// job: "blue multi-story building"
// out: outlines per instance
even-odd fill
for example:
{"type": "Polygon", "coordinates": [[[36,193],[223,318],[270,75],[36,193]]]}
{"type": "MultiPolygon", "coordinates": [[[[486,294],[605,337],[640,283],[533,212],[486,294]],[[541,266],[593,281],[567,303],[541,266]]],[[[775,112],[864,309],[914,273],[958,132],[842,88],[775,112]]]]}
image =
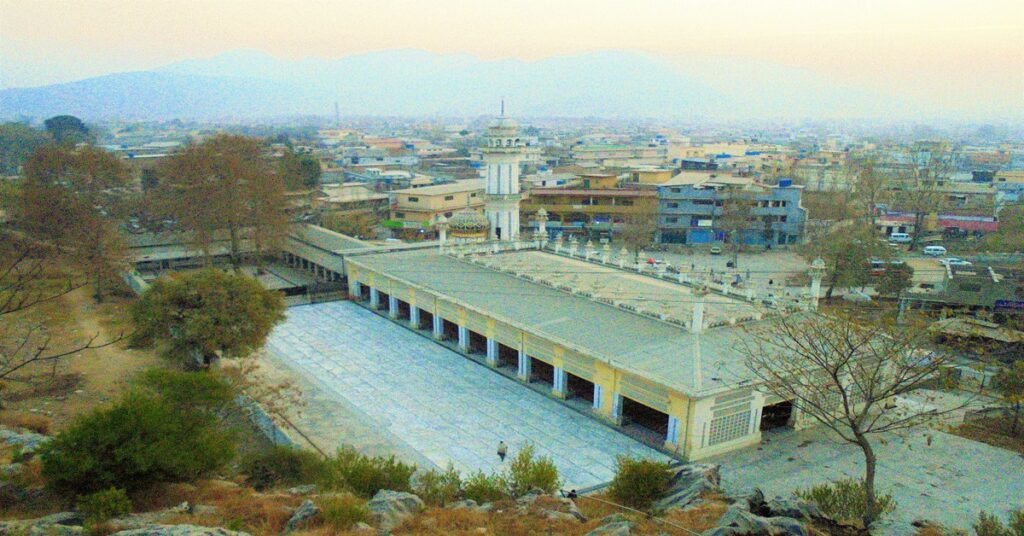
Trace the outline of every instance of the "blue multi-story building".
{"type": "Polygon", "coordinates": [[[753,178],[706,172],[684,172],[658,187],[658,241],[662,243],[689,244],[706,244],[736,240],[749,245],[783,245],[796,244],[802,239],[806,220],[806,211],[801,204],[802,186],[793,185],[791,179],[780,179],[777,185],[765,185],[755,182],[753,178]]]}

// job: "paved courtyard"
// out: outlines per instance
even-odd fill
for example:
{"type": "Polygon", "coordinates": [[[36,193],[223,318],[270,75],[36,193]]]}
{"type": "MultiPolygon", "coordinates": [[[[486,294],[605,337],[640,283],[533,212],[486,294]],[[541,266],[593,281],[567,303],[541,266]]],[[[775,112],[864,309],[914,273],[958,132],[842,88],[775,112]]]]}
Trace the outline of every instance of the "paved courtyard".
{"type": "MultiPolygon", "coordinates": [[[[918,428],[902,437],[890,436],[885,443],[876,440],[875,447],[878,460],[878,484],[881,491],[893,494],[898,507],[892,517],[894,532],[911,534],[915,530],[908,524],[915,519],[929,519],[951,526],[968,529],[982,509],[999,514],[1005,519],[1011,509],[1024,506],[1024,457],[1015,453],[933,430],[918,428]],[[927,445],[927,434],[932,436],[932,445],[927,445]]],[[[759,486],[767,496],[788,496],[796,489],[844,477],[863,477],[863,458],[860,449],[850,444],[833,442],[819,429],[797,432],[790,431],[766,434],[763,445],[725,454],[708,461],[724,464],[721,472],[724,486],[732,492],[759,486]]]]}
{"type": "Polygon", "coordinates": [[[348,427],[331,433],[338,436],[337,444],[374,444],[388,442],[403,458],[444,468],[449,462],[464,473],[479,470],[491,472],[502,468],[495,453],[499,440],[508,443],[510,457],[529,442],[543,455],[552,457],[568,488],[581,488],[607,482],[613,477],[615,459],[619,454],[666,459],[662,454],[598,422],[533,391],[415,333],[347,301],[289,308],[287,321],[275,328],[266,346],[274,362],[292,370],[317,391],[302,422],[330,424],[333,403],[338,405],[339,419],[359,422],[355,430],[348,427]]]}

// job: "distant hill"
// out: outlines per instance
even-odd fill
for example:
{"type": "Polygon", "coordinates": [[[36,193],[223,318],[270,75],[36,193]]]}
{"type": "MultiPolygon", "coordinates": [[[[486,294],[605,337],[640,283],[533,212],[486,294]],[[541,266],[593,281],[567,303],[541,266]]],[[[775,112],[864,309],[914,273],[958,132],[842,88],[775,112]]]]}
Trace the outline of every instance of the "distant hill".
{"type": "Polygon", "coordinates": [[[89,119],[113,118],[136,119],[260,117],[306,114],[331,115],[337,99],[343,115],[419,116],[440,115],[467,116],[494,112],[500,98],[505,97],[514,116],[723,118],[744,117],[860,116],[877,117],[896,111],[908,112],[903,102],[851,88],[838,87],[800,70],[741,60],[704,60],[676,66],[653,56],[629,52],[607,51],[550,58],[533,62],[514,60],[485,61],[463,54],[438,54],[414,50],[394,50],[349,56],[335,60],[314,59],[284,60],[260,52],[236,51],[205,59],[188,60],[148,71],[113,74],[62,84],[0,91],[0,118],[49,116],[66,113],[89,119]]]}

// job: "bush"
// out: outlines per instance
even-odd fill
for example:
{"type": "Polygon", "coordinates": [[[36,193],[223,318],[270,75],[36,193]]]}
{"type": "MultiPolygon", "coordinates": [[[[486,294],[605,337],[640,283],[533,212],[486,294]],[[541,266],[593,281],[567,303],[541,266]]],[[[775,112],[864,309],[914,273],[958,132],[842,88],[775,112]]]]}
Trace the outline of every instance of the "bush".
{"type": "Polygon", "coordinates": [[[486,475],[481,470],[469,476],[463,483],[463,494],[466,499],[472,500],[480,504],[497,501],[509,498],[509,485],[503,476],[494,474],[490,475],[486,475]]]}
{"type": "Polygon", "coordinates": [[[321,510],[322,521],[325,525],[336,531],[348,530],[358,522],[369,522],[370,514],[365,502],[350,494],[324,496],[318,499],[317,503],[321,510]]]}
{"type": "Polygon", "coordinates": [[[201,412],[211,417],[234,399],[234,389],[229,383],[215,374],[207,371],[189,372],[154,368],[146,371],[138,378],[137,384],[148,392],[158,397],[174,408],[185,413],[201,412]]]}
{"type": "MultiPolygon", "coordinates": [[[[794,493],[798,498],[816,503],[825,515],[833,519],[843,521],[856,521],[862,519],[865,513],[866,499],[866,492],[862,481],[855,479],[842,479],[834,482],[814,486],[805,490],[799,490],[794,493]]],[[[876,492],[877,517],[881,517],[890,513],[895,510],[896,504],[891,495],[876,492]]]]}
{"type": "Polygon", "coordinates": [[[1005,525],[997,516],[983,511],[979,513],[978,521],[973,526],[977,536],[1024,536],[1024,509],[1019,509],[1011,512],[1009,526],[1005,525]]]}
{"type": "Polygon", "coordinates": [[[161,398],[131,392],[111,407],[97,410],[76,420],[70,427],[41,448],[42,471],[50,488],[56,492],[71,495],[87,494],[113,487],[123,488],[130,493],[161,482],[189,481],[222,466],[233,457],[234,447],[230,438],[218,428],[215,419],[200,412],[189,414],[177,410],[161,398]]]}
{"type": "Polygon", "coordinates": [[[132,504],[125,491],[119,488],[111,488],[83,496],[77,502],[77,509],[84,515],[86,524],[91,526],[103,523],[113,518],[124,516],[131,512],[132,504]]]}
{"type": "Polygon", "coordinates": [[[561,485],[557,469],[550,458],[542,456],[534,458],[534,447],[528,444],[516,454],[508,470],[506,477],[509,487],[509,493],[514,497],[518,497],[535,488],[542,490],[547,493],[553,493],[561,485]]]}
{"type": "Polygon", "coordinates": [[[623,456],[618,456],[616,464],[616,472],[609,488],[609,495],[618,502],[636,509],[645,510],[649,508],[659,499],[663,496],[668,489],[671,477],[668,463],[645,459],[636,459],[623,456]]]}
{"type": "Polygon", "coordinates": [[[315,482],[324,466],[324,459],[314,452],[286,446],[275,446],[268,451],[251,453],[244,457],[240,465],[240,471],[248,476],[247,482],[257,490],[262,490],[276,486],[292,486],[315,482]]]}
{"type": "Polygon", "coordinates": [[[397,461],[394,456],[386,457],[369,457],[361,454],[350,447],[340,448],[334,457],[323,462],[323,469],[317,483],[325,489],[346,489],[360,496],[370,498],[382,489],[397,491],[411,491],[410,479],[415,470],[415,466],[397,461]]]}
{"type": "Polygon", "coordinates": [[[444,472],[433,470],[420,473],[416,478],[414,487],[415,493],[429,505],[442,507],[451,502],[459,500],[462,494],[462,481],[459,474],[450,463],[444,472]]]}

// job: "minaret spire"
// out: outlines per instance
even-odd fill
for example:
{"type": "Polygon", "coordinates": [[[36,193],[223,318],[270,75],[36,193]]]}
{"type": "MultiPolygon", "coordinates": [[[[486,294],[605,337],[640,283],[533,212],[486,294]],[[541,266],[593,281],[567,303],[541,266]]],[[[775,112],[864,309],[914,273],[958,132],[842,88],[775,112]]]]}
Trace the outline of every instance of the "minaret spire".
{"type": "Polygon", "coordinates": [[[500,117],[504,117],[505,115],[505,102],[504,98],[501,98],[500,105],[500,117]]]}

